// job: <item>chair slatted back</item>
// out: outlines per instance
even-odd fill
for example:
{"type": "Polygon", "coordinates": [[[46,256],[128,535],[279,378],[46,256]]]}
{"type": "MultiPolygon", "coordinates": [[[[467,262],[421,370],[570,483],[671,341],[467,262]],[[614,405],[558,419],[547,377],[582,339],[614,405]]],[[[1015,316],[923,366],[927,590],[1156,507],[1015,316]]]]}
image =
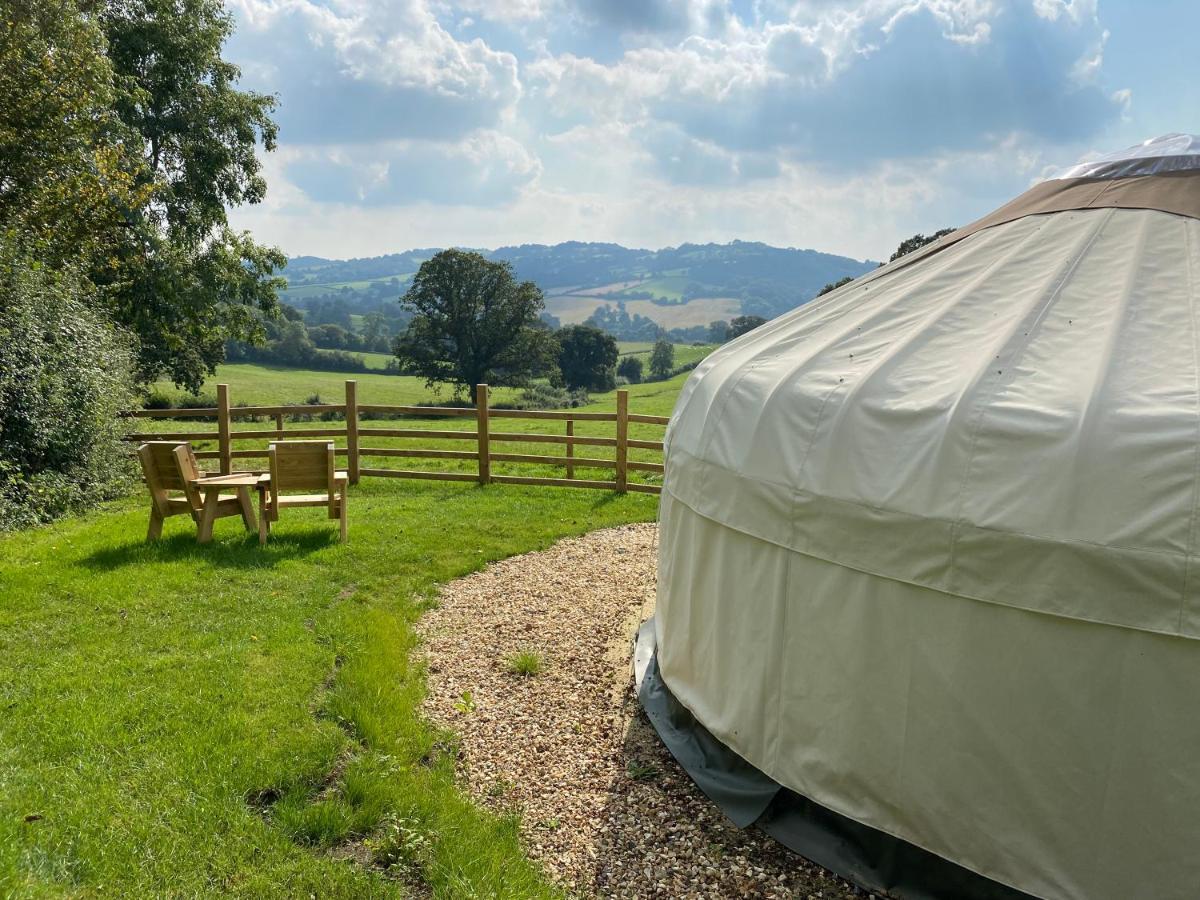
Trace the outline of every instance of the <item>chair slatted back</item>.
{"type": "Polygon", "coordinates": [[[156,504],[161,505],[167,501],[167,492],[172,491],[182,492],[193,509],[198,510],[202,508],[199,493],[190,482],[200,477],[199,465],[190,444],[185,442],[167,441],[150,441],[140,446],[138,452],[145,479],[156,504]]]}
{"type": "Polygon", "coordinates": [[[269,449],[270,472],[272,491],[278,493],[291,490],[329,492],[332,497],[334,490],[335,453],[333,443],[319,440],[271,442],[269,449]]]}

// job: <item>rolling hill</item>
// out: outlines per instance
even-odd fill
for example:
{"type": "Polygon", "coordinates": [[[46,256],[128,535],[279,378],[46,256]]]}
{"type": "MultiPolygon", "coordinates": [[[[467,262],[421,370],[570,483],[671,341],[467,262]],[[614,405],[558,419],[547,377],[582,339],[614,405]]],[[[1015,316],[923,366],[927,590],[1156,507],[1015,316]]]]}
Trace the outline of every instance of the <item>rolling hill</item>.
{"type": "MultiPolygon", "coordinates": [[[[633,249],[616,244],[569,242],[552,245],[527,244],[482,251],[487,257],[511,263],[519,279],[535,281],[547,295],[547,312],[566,325],[594,317],[607,329],[627,339],[639,339],[656,327],[697,331],[712,322],[746,313],[771,318],[810,300],[826,284],[848,275],[855,277],[873,269],[878,263],[804,249],[773,247],[762,243],[737,241],[727,244],[689,244],[657,250],[633,249]]],[[[307,310],[336,302],[355,314],[390,309],[422,262],[438,251],[434,247],[369,258],[335,260],[303,255],[290,260],[283,274],[289,280],[283,300],[307,310]]]]}

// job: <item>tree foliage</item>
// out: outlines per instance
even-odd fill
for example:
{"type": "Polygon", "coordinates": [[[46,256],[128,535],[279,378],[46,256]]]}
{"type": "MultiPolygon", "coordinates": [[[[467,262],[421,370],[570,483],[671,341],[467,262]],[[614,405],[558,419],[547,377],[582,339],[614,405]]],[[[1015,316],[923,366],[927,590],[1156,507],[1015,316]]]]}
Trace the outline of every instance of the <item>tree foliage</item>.
{"type": "Polygon", "coordinates": [[[228,338],[262,339],[256,311],[273,312],[278,281],[271,274],[285,262],[283,255],[228,227],[227,207],[260,201],[266,192],[256,151],[275,147],[274,98],[237,89],[238,68],[220,58],[233,21],[219,0],[110,0],[81,7],[71,0],[11,4],[0,24],[0,222],[17,231],[36,258],[53,267],[68,261],[99,288],[90,301],[136,337],[137,375],[144,383],[164,374],[193,389],[217,366],[228,338]]]}
{"type": "Polygon", "coordinates": [[[711,322],[707,328],[707,340],[711,343],[724,343],[728,338],[729,323],[725,320],[716,320],[711,322]]]}
{"type": "Polygon", "coordinates": [[[834,282],[828,283],[822,287],[816,296],[822,296],[850,283],[855,279],[851,276],[846,276],[834,282]]]}
{"type": "Polygon", "coordinates": [[[674,348],[671,343],[660,339],[654,345],[651,355],[649,368],[652,376],[658,379],[664,379],[669,377],[674,366],[674,348]]]}
{"type": "Polygon", "coordinates": [[[94,288],[70,266],[54,270],[32,258],[8,231],[0,236],[0,530],[43,521],[114,494],[123,483],[129,459],[121,450],[118,411],[133,404],[132,374],[133,356],[129,340],[102,317],[94,307],[94,288]]]}
{"type": "Polygon", "coordinates": [[[931,243],[953,232],[955,228],[948,227],[939,230],[929,236],[919,233],[901,242],[896,251],[890,256],[889,261],[894,261],[931,243]]]}
{"type": "Polygon", "coordinates": [[[0,22],[0,223],[20,236],[27,251],[35,253],[47,266],[104,264],[125,239],[130,220],[149,202],[150,191],[142,181],[134,134],[121,121],[114,108],[118,91],[103,32],[92,19],[83,17],[71,2],[45,2],[9,5],[0,22]]]}
{"type": "Polygon", "coordinates": [[[616,371],[618,376],[624,378],[630,383],[636,384],[641,382],[643,378],[644,366],[640,357],[632,355],[626,355],[620,359],[616,371]]]}
{"type": "Polygon", "coordinates": [[[594,391],[611,390],[615,383],[614,369],[618,358],[617,342],[612,336],[594,327],[583,325],[571,325],[556,332],[559,344],[558,364],[565,386],[571,390],[583,389],[594,391]]]}
{"type": "Polygon", "coordinates": [[[11,524],[45,518],[106,494],[120,470],[115,412],[134,403],[133,385],[165,375],[195,390],[223,357],[229,337],[260,338],[276,306],[274,270],[284,263],[283,255],[228,227],[227,207],[262,200],[265,188],[257,155],[260,146],[274,148],[273,98],[237,90],[238,70],[220,57],[233,22],[219,0],[42,0],[6,5],[0,25],[0,343],[0,519],[11,524]]]}
{"type": "Polygon", "coordinates": [[[459,391],[466,389],[473,398],[475,384],[524,385],[535,375],[553,372],[559,344],[538,318],[544,303],[540,289],[531,282],[516,282],[510,264],[489,261],[477,253],[453,249],[440,252],[421,265],[401,303],[414,315],[408,329],[396,341],[394,350],[404,371],[424,377],[429,385],[450,383],[459,391]]]}
{"type": "Polygon", "coordinates": [[[114,317],[138,337],[138,369],[142,381],[164,375],[194,390],[222,359],[228,338],[263,339],[257,311],[273,313],[280,281],[271,275],[287,261],[280,251],[257,244],[249,234],[228,227],[227,207],[262,201],[266,187],[257,153],[260,142],[265,150],[275,149],[274,97],[237,89],[239,69],[220,57],[234,20],[219,0],[107,0],[97,13],[118,87],[113,107],[125,127],[137,135],[140,152],[137,187],[150,193],[150,200],[133,213],[114,268],[98,273],[114,317]]]}
{"type": "Polygon", "coordinates": [[[730,322],[727,333],[729,340],[732,340],[764,324],[767,320],[761,316],[751,315],[744,315],[733,318],[730,322]]]}

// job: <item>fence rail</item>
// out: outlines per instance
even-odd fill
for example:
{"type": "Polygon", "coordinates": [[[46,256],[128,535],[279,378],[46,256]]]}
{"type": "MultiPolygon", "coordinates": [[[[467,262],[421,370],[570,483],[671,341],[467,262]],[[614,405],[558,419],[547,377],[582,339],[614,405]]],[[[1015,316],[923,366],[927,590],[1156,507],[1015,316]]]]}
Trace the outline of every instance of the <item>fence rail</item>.
{"type": "Polygon", "coordinates": [[[630,413],[628,391],[618,390],[616,412],[490,409],[487,384],[476,386],[476,408],[358,403],[356,380],[345,381],[345,402],[281,406],[231,406],[228,384],[217,385],[217,407],[207,408],[136,410],[125,413],[126,417],[147,419],[214,418],[214,430],[140,431],[127,434],[124,440],[141,443],[150,440],[215,441],[218,449],[196,451],[199,460],[218,460],[221,474],[232,474],[234,460],[266,460],[267,448],[234,449],[236,442],[325,437],[344,439],[344,446],[335,446],[336,455],[344,457],[351,484],[363,477],[375,477],[567,487],[660,493],[660,485],[629,480],[630,471],[660,476],[665,471],[662,461],[630,460],[629,450],[663,452],[663,441],[629,438],[629,424],[666,426],[668,417],[630,413]],[[432,419],[475,419],[475,430],[362,426],[363,420],[386,415],[432,419]],[[475,472],[382,468],[363,463],[364,459],[388,458],[475,461],[475,472]],[[564,434],[492,430],[493,419],[564,423],[564,434]],[[492,473],[492,463],[504,465],[540,465],[564,469],[565,478],[492,473]],[[362,441],[376,438],[455,442],[456,449],[361,446],[362,441]],[[342,427],[306,427],[285,429],[285,417],[339,414],[345,421],[342,427]],[[494,450],[493,444],[562,444],[563,454],[549,455],[494,450]],[[576,422],[613,423],[613,436],[575,433],[576,422]],[[234,430],[233,421],[255,417],[274,418],[274,428],[234,430]],[[613,448],[614,458],[577,456],[575,447],[613,448]],[[576,469],[612,469],[612,478],[601,480],[575,477],[576,469]],[[475,443],[473,449],[460,449],[466,440],[475,443]]]}

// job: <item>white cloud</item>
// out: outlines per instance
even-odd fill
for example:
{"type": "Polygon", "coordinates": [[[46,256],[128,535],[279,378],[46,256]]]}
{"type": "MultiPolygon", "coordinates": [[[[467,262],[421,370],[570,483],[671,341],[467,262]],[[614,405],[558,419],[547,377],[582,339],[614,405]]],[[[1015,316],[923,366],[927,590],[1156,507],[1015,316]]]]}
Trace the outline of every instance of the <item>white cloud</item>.
{"type": "Polygon", "coordinates": [[[959,223],[1003,201],[1052,162],[1071,157],[1129,108],[1130,95],[1105,81],[1105,32],[1093,0],[757,0],[752,4],[722,0],[325,0],[230,0],[240,24],[232,49],[252,87],[280,92],[281,151],[267,168],[272,190],[265,206],[236,212],[236,218],[292,252],[357,255],[435,244],[493,245],[525,240],[597,239],[655,246],[687,240],[760,239],[868,256],[881,254],[906,234],[959,223]]]}
{"type": "Polygon", "coordinates": [[[540,175],[541,163],[516,141],[496,131],[478,131],[457,142],[414,140],[387,141],[371,145],[334,145],[286,149],[284,175],[310,198],[319,202],[372,206],[393,206],[427,202],[482,206],[490,206],[510,202],[540,175]]]}
{"type": "Polygon", "coordinates": [[[494,50],[481,39],[460,40],[445,29],[425,0],[374,3],[367,0],[343,0],[327,7],[308,0],[230,0],[239,22],[234,51],[258,62],[245,72],[251,84],[280,93],[283,138],[306,141],[372,139],[392,136],[461,134],[499,119],[520,99],[521,91],[517,59],[512,53],[494,50]]]}

